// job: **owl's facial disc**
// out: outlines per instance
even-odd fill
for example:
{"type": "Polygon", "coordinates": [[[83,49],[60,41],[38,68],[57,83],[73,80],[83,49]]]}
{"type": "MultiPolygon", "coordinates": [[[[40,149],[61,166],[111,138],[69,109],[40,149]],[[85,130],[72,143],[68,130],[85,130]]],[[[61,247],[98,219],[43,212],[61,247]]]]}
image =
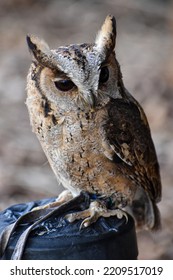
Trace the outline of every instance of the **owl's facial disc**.
{"type": "Polygon", "coordinates": [[[63,73],[67,78],[58,79],[54,82],[55,86],[59,91],[64,92],[72,92],[73,88],[76,87],[78,91],[79,97],[84,100],[85,103],[92,107],[96,105],[98,95],[98,91],[102,85],[106,85],[109,79],[110,74],[109,71],[109,67],[104,65],[113,51],[114,52],[116,36],[116,24],[114,16],[107,16],[97,36],[94,44],[89,44],[71,45],[64,47],[60,47],[56,50],[51,50],[46,42],[34,36],[27,36],[27,41],[30,51],[39,64],[52,70],[53,71],[57,70],[63,73]]]}

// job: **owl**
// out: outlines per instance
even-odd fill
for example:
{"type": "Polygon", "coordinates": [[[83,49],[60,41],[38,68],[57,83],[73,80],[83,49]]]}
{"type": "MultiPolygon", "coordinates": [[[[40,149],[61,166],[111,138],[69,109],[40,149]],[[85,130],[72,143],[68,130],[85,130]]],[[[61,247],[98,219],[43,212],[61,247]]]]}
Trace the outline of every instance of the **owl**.
{"type": "Polygon", "coordinates": [[[141,106],[124,86],[120,66],[115,55],[116,31],[116,22],[114,16],[108,15],[105,20],[98,34],[94,43],[73,44],[66,46],[59,47],[55,50],[51,50],[46,42],[35,36],[27,36],[28,46],[33,58],[27,79],[27,98],[26,102],[29,112],[31,125],[38,138],[57,179],[66,189],[54,203],[60,204],[78,195],[82,191],[88,194],[90,198],[90,206],[85,210],[69,214],[67,218],[72,222],[77,219],[83,219],[82,225],[86,227],[97,220],[100,216],[107,217],[114,215],[121,219],[128,212],[135,218],[137,228],[156,229],[160,227],[160,215],[156,204],[161,200],[161,186],[159,166],[147,119],[141,106]]]}

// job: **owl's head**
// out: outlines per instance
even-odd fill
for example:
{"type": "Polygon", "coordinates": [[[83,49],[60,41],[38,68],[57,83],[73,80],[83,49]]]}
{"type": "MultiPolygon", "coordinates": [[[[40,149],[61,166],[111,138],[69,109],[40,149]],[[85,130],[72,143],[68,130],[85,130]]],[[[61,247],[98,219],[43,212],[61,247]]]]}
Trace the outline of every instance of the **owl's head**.
{"type": "Polygon", "coordinates": [[[27,42],[30,50],[33,55],[34,59],[32,64],[28,83],[35,81],[35,85],[39,88],[40,93],[44,96],[51,102],[57,103],[59,107],[65,108],[69,110],[76,108],[76,106],[81,108],[97,108],[108,102],[112,96],[112,98],[116,98],[120,96],[119,86],[119,82],[121,79],[120,69],[115,57],[116,25],[115,17],[109,15],[106,18],[93,44],[77,44],[61,47],[55,50],[51,50],[47,44],[42,40],[34,36],[27,36],[27,42]]]}

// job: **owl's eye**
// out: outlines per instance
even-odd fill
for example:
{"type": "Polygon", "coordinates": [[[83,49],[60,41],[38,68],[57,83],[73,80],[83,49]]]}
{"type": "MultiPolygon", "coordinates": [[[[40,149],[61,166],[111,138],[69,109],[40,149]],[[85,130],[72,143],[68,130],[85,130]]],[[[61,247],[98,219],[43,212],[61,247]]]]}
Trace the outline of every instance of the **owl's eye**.
{"type": "Polygon", "coordinates": [[[67,80],[62,80],[56,81],[54,82],[57,89],[61,91],[65,91],[63,92],[71,90],[75,85],[71,80],[65,79],[67,80]]]}
{"type": "Polygon", "coordinates": [[[99,81],[99,83],[104,83],[108,81],[109,77],[109,71],[107,66],[105,66],[101,68],[100,76],[99,81]]]}

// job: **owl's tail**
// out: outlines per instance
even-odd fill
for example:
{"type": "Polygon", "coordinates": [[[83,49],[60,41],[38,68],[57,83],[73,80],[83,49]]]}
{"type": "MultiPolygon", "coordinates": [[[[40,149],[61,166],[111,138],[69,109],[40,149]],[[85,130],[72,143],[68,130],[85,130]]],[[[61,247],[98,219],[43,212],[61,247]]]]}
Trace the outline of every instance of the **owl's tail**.
{"type": "Polygon", "coordinates": [[[160,212],[155,202],[151,200],[145,192],[141,189],[137,193],[134,200],[133,201],[131,206],[128,206],[128,207],[127,211],[134,217],[136,224],[137,231],[138,230],[145,229],[154,230],[152,231],[159,230],[161,227],[161,223],[160,212]]]}

